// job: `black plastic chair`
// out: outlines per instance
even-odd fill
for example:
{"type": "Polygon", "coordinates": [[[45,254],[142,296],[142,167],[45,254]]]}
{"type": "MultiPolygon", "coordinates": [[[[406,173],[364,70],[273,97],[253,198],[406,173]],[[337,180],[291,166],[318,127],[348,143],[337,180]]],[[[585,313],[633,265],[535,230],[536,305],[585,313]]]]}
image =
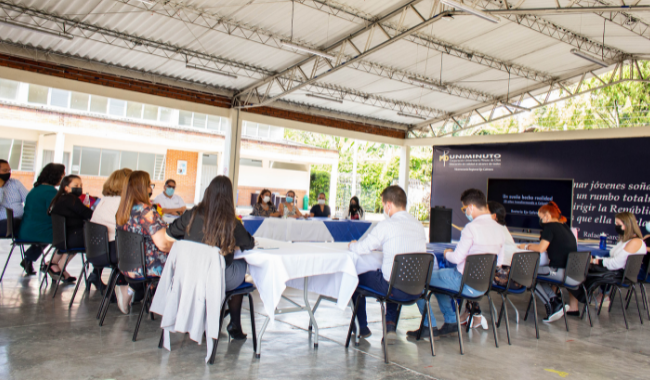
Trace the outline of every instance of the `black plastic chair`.
{"type": "MultiPolygon", "coordinates": [[[[108,235],[108,230],[106,226],[90,222],[91,221],[85,221],[84,226],[84,243],[86,250],[85,254],[86,256],[86,272],[88,271],[90,263],[94,265],[99,262],[106,262],[110,263],[110,253],[108,235]]],[[[104,294],[108,293],[104,291],[100,291],[104,297],[103,298],[96,317],[99,318],[102,309],[106,298],[104,294]]],[[[70,303],[69,308],[71,307],[79,285],[78,281],[70,303]]],[[[90,289],[90,284],[87,283],[86,291],[90,289]]],[[[112,279],[113,272],[112,271],[110,279],[112,279]]]]}
{"type": "MultiPolygon", "coordinates": [[[[369,297],[377,299],[381,306],[383,335],[383,345],[384,359],[387,364],[388,362],[387,346],[386,337],[387,332],[385,310],[385,302],[391,302],[400,305],[411,305],[416,303],[419,299],[424,299],[426,303],[426,307],[429,308],[429,300],[426,296],[429,286],[433,265],[433,255],[429,253],[411,253],[395,255],[387,294],[382,294],[370,288],[360,285],[357,288],[358,296],[354,303],[354,309],[346,339],[345,347],[348,348],[352,336],[359,303],[361,297],[369,297]],[[389,296],[393,289],[397,289],[407,294],[418,295],[421,296],[411,300],[396,299],[389,296]]],[[[429,323],[429,330],[432,356],[435,356],[434,341],[431,323],[429,323]]]]}
{"type": "MultiPolygon", "coordinates": [[[[490,292],[495,274],[497,254],[476,254],[467,256],[464,268],[461,284],[459,289],[448,289],[435,287],[431,286],[431,291],[427,297],[427,303],[433,294],[444,294],[456,299],[460,300],[458,307],[454,307],[456,314],[460,350],[461,356],[465,353],[462,339],[460,319],[458,310],[463,307],[463,301],[470,301],[479,302],[484,296],[488,297],[492,319],[492,330],[494,335],[495,345],[498,348],[498,340],[495,323],[496,317],[496,312],[489,293],[490,292]],[[471,297],[462,294],[465,286],[470,287],[478,292],[477,296],[471,297]]],[[[469,320],[473,317],[470,311],[469,320]]],[[[468,332],[470,327],[468,323],[468,332]]]]}
{"type": "MultiPolygon", "coordinates": [[[[116,246],[118,258],[118,270],[123,273],[140,268],[143,274],[143,279],[132,279],[124,275],[125,280],[130,284],[144,284],[146,288],[141,310],[138,317],[132,341],[136,341],[139,329],[145,310],[149,308],[150,297],[152,290],[159,281],[159,277],[151,277],[147,275],[145,244],[144,236],[139,234],[118,229],[116,232],[116,246]]],[[[115,275],[109,285],[109,289],[104,304],[104,310],[100,319],[99,326],[102,326],[110,304],[110,300],[115,289],[118,276],[115,275]]],[[[151,320],[155,320],[152,312],[151,314],[151,320]]]]}
{"type": "MultiPolygon", "coordinates": [[[[56,248],[53,254],[67,254],[66,260],[63,267],[61,269],[61,273],[58,277],[52,299],[56,296],[60,282],[70,260],[72,255],[79,253],[82,261],[82,270],[78,277],[78,281],[81,281],[81,276],[83,275],[86,282],[86,286],[88,286],[86,273],[85,271],[86,265],[83,253],[85,252],[85,248],[81,247],[71,248],[67,246],[67,234],[65,217],[53,214],[51,216],[52,221],[53,237],[52,246],[62,246],[63,249],[56,248]]],[[[52,261],[51,259],[47,266],[46,274],[44,277],[44,281],[49,272],[52,261]]],[[[43,280],[41,284],[42,287],[43,280]]]]}
{"type": "MultiPolygon", "coordinates": [[[[630,296],[630,290],[634,295],[641,324],[643,324],[643,320],[638,300],[636,289],[636,285],[638,281],[638,275],[643,264],[644,254],[633,254],[628,256],[623,274],[620,278],[610,283],[612,289],[610,301],[610,305],[608,311],[611,311],[617,291],[621,300],[621,305],[626,328],[629,329],[626,312],[626,310],[632,297],[623,298],[620,288],[628,288],[628,296],[630,296]],[[624,304],[627,298],[627,305],[624,304]]],[[[598,315],[600,315],[604,298],[602,296],[598,311],[598,315]]],[[[607,282],[599,282],[601,285],[607,282]]]]}
{"type": "MultiPolygon", "coordinates": [[[[562,288],[573,290],[579,290],[581,287],[587,296],[589,294],[584,285],[587,275],[591,258],[591,252],[585,251],[581,252],[572,252],[568,254],[564,277],[562,282],[537,276],[537,282],[552,284],[560,288],[560,293],[562,305],[566,305],[565,304],[562,288]],[[568,278],[578,284],[575,285],[571,285],[567,283],[568,278]]],[[[583,312],[580,318],[584,318],[584,314],[586,313],[589,319],[590,326],[593,327],[593,326],[588,306],[588,298],[583,312]]],[[[534,300],[533,295],[531,295],[524,320],[525,322],[527,319],[531,304],[534,300]]],[[[565,327],[567,332],[569,331],[566,312],[564,314],[565,327]]]]}
{"type": "MultiPolygon", "coordinates": [[[[505,322],[508,340],[508,344],[511,345],[508,315],[506,302],[509,294],[522,294],[529,291],[534,299],[534,293],[540,257],[540,253],[536,252],[519,252],[514,254],[511,262],[510,271],[507,283],[505,287],[500,286],[496,284],[492,284],[492,290],[496,291],[501,296],[502,304],[497,323],[497,328],[500,327],[502,317],[505,313],[505,322]],[[518,288],[513,288],[514,281],[523,287],[518,288]]],[[[533,301],[534,313],[534,318],[536,333],[536,338],[539,339],[539,332],[538,325],[536,304],[533,301]]]]}
{"type": "Polygon", "coordinates": [[[639,282],[642,294],[642,299],[646,312],[647,312],[648,320],[650,320],[650,303],[648,299],[645,287],[645,283],[646,284],[650,283],[650,263],[648,263],[644,276],[639,282]]]}
{"type": "MultiPolygon", "coordinates": [[[[11,239],[11,249],[10,251],[1,275],[0,276],[0,283],[2,280],[13,251],[17,245],[21,253],[21,259],[24,259],[25,250],[24,247],[25,245],[38,244],[43,244],[41,243],[28,241],[26,240],[21,240],[16,238],[16,234],[14,222],[14,218],[13,209],[9,208],[5,208],[7,217],[7,232],[4,238],[11,239]]],[[[43,256],[44,257],[48,254],[52,247],[50,246],[43,256]]],[[[27,271],[23,269],[25,272],[27,271]]]]}

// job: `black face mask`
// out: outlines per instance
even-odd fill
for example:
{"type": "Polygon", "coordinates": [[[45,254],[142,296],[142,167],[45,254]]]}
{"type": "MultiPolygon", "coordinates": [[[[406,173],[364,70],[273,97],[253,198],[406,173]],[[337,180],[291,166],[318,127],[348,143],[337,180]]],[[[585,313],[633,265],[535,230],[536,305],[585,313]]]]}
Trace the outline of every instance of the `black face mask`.
{"type": "Polygon", "coordinates": [[[539,226],[543,229],[545,226],[547,224],[542,221],[544,220],[540,218],[539,221],[539,226]]]}
{"type": "Polygon", "coordinates": [[[76,188],[71,188],[71,194],[72,194],[78,197],[79,196],[81,196],[83,192],[82,189],[82,187],[74,187],[76,188]]]}
{"type": "Polygon", "coordinates": [[[621,225],[615,225],[615,229],[618,235],[623,236],[625,233],[625,231],[621,225]]]}
{"type": "Polygon", "coordinates": [[[2,179],[5,183],[9,180],[11,176],[11,172],[3,174],[0,174],[0,179],[2,179]]]}

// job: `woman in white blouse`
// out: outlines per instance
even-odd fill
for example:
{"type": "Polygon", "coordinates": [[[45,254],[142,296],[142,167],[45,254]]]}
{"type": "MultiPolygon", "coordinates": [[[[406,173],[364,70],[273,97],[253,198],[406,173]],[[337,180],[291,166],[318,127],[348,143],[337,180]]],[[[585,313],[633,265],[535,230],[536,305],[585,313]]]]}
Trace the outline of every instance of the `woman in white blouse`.
{"type": "MultiPolygon", "coordinates": [[[[630,255],[641,254],[646,254],[646,246],[642,238],[643,237],[634,214],[627,212],[622,212],[615,215],[615,227],[616,231],[619,236],[618,242],[610,251],[609,257],[605,258],[592,258],[589,276],[585,282],[585,286],[587,289],[593,284],[599,281],[599,277],[603,272],[623,270],[630,255]]],[[[584,293],[581,289],[577,291],[570,291],[570,308],[566,315],[573,316],[579,316],[579,302],[586,302],[584,293]]]]}

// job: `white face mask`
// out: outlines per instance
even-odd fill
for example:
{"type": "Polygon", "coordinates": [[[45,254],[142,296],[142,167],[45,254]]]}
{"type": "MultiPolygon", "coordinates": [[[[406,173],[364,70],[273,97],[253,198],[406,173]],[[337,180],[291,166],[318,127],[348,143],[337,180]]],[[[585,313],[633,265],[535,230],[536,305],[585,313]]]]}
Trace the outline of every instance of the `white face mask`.
{"type": "Polygon", "coordinates": [[[324,205],[325,203],[325,199],[319,199],[318,202],[319,205],[324,205]]]}
{"type": "Polygon", "coordinates": [[[266,203],[270,202],[270,197],[268,196],[264,196],[263,198],[263,202],[266,203]]]}

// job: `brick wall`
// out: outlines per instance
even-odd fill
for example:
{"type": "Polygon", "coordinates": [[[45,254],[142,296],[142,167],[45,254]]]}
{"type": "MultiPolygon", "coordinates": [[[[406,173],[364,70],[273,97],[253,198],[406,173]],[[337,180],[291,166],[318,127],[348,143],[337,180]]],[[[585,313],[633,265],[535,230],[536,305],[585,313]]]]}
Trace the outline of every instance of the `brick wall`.
{"type": "Polygon", "coordinates": [[[26,188],[29,192],[33,187],[35,173],[33,172],[22,171],[12,170],[11,177],[11,178],[19,180],[26,188]]]}
{"type": "MultiPolygon", "coordinates": [[[[251,194],[260,192],[264,189],[261,187],[251,187],[239,186],[237,190],[238,194],[237,206],[250,206],[251,198],[251,194]]],[[[268,188],[273,193],[278,193],[282,195],[286,194],[286,192],[290,190],[294,190],[296,194],[296,202],[295,202],[302,211],[303,207],[303,196],[308,193],[303,190],[286,189],[268,188]]]]}
{"type": "MultiPolygon", "coordinates": [[[[176,187],[175,194],[180,195],[187,204],[193,204],[194,202],[197,173],[198,152],[181,151],[177,150],[167,150],[165,170],[165,181],[168,179],[174,179],[176,182],[176,187]],[[182,160],[187,161],[187,175],[177,175],[177,161],[182,160]]],[[[164,180],[160,186],[157,185],[153,195],[155,196],[161,193],[164,188],[164,180]]]]}
{"type": "MultiPolygon", "coordinates": [[[[89,176],[81,175],[82,182],[83,186],[83,191],[84,193],[88,192],[91,196],[100,198],[103,197],[102,192],[104,183],[109,177],[89,176]]],[[[155,185],[154,195],[162,189],[164,185],[164,181],[152,181],[155,185]]]]}

